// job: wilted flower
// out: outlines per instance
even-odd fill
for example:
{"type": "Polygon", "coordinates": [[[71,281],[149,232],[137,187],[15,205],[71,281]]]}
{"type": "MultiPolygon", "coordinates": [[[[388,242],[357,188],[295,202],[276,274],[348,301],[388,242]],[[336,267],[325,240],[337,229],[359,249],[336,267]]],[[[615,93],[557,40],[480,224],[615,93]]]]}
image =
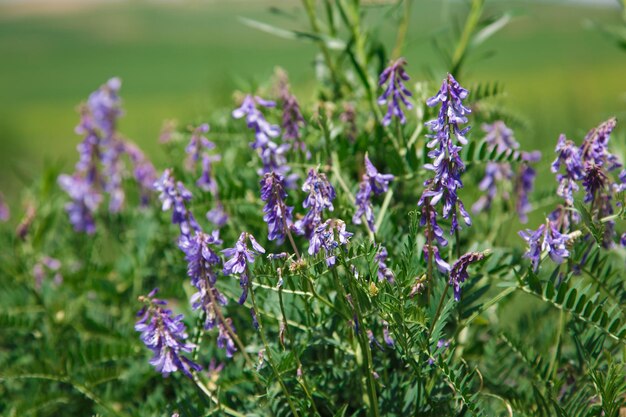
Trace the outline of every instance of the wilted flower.
{"type": "Polygon", "coordinates": [[[226,258],[230,258],[224,264],[223,273],[226,275],[235,274],[239,274],[240,278],[240,285],[243,291],[239,301],[240,305],[244,303],[248,294],[249,268],[249,264],[253,263],[255,258],[255,254],[260,254],[265,253],[265,249],[261,246],[251,234],[243,232],[236,243],[235,247],[222,250],[226,258]],[[253,248],[251,251],[248,247],[249,240],[253,248]]]}
{"type": "Polygon", "coordinates": [[[277,240],[279,243],[283,241],[292,223],[292,215],[293,207],[287,206],[285,201],[287,197],[285,190],[284,178],[280,175],[272,172],[273,173],[267,173],[261,181],[261,199],[266,202],[263,211],[265,212],[263,219],[267,223],[269,232],[268,237],[269,240],[277,240]]]}
{"type": "Polygon", "coordinates": [[[160,193],[159,198],[162,203],[162,210],[165,211],[172,209],[172,223],[180,225],[181,236],[188,237],[193,230],[201,230],[193,215],[187,208],[185,203],[191,200],[192,195],[184,186],[180,181],[176,182],[173,176],[171,169],[166,169],[160,178],[154,183],[154,189],[160,193]]]}
{"type": "Polygon", "coordinates": [[[569,252],[566,246],[570,238],[567,234],[561,234],[553,221],[548,220],[535,231],[528,229],[519,232],[519,235],[527,242],[529,247],[525,255],[531,262],[535,271],[537,270],[540,260],[542,251],[546,251],[552,260],[556,263],[560,264],[569,256],[569,252]]]}
{"type": "Polygon", "coordinates": [[[327,209],[332,212],[334,209],[332,202],[336,196],[335,189],[329,182],[325,174],[310,168],[307,178],[302,187],[302,191],[309,193],[303,203],[303,207],[309,209],[303,218],[294,223],[294,228],[297,233],[305,236],[310,240],[314,231],[321,223],[323,210],[327,209]]]}
{"type": "Polygon", "coordinates": [[[413,108],[412,104],[408,101],[408,97],[412,96],[411,92],[405,87],[404,82],[409,80],[409,76],[405,72],[404,67],[407,63],[406,59],[400,58],[391,63],[381,74],[379,78],[379,86],[387,85],[385,91],[378,99],[378,105],[387,105],[387,112],[382,121],[383,125],[388,126],[391,122],[392,118],[395,117],[399,119],[400,123],[405,124],[406,118],[402,109],[402,103],[408,111],[413,108]]]}
{"type": "Polygon", "coordinates": [[[192,371],[201,371],[202,367],[183,355],[187,353],[191,353],[196,346],[186,341],[187,337],[186,330],[183,320],[183,315],[173,316],[172,310],[165,308],[168,302],[154,297],[158,289],[154,288],[146,297],[141,296],[140,301],[146,304],[138,313],[139,319],[134,328],[141,333],[141,340],[154,354],[149,363],[165,376],[179,370],[192,379],[192,371]]]}
{"type": "Polygon", "coordinates": [[[329,219],[315,229],[314,233],[311,237],[308,252],[311,255],[317,254],[321,249],[324,249],[326,263],[328,267],[334,266],[336,262],[335,249],[341,245],[346,246],[350,238],[353,234],[346,231],[346,225],[342,220],[336,219],[329,219]]]}
{"type": "Polygon", "coordinates": [[[453,286],[454,290],[454,297],[456,301],[460,301],[461,285],[469,276],[467,272],[468,266],[484,259],[486,253],[480,252],[470,252],[461,256],[453,265],[450,271],[449,278],[449,285],[453,286]]]}

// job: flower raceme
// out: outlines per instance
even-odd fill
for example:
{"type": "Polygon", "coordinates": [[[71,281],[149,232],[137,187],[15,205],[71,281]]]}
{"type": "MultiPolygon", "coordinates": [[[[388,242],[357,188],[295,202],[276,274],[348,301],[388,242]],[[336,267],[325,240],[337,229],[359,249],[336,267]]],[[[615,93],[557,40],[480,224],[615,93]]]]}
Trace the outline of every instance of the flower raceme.
{"type": "Polygon", "coordinates": [[[467,268],[472,264],[483,260],[488,252],[470,252],[461,256],[451,267],[449,275],[449,283],[453,288],[455,301],[460,301],[461,289],[461,285],[469,276],[467,268]]]}
{"type": "Polygon", "coordinates": [[[261,182],[261,199],[266,202],[264,209],[264,220],[268,226],[268,240],[277,240],[280,244],[284,239],[292,224],[292,217],[293,207],[287,206],[285,202],[287,195],[285,188],[284,178],[279,174],[273,172],[265,174],[261,182]]]}
{"type": "Polygon", "coordinates": [[[335,249],[341,245],[346,246],[353,233],[346,231],[346,225],[342,220],[336,219],[327,220],[316,228],[311,238],[308,253],[311,255],[315,255],[322,249],[324,250],[325,260],[328,267],[334,266],[336,262],[335,249]]]}
{"type": "Polygon", "coordinates": [[[314,232],[322,222],[322,215],[324,210],[334,211],[333,201],[336,196],[335,190],[328,180],[325,174],[315,169],[310,169],[307,177],[302,187],[302,191],[308,194],[303,203],[303,207],[308,210],[304,217],[294,223],[294,229],[299,235],[303,235],[310,240],[314,232]]]}
{"type": "Polygon", "coordinates": [[[239,304],[243,304],[247,298],[248,293],[249,271],[250,264],[254,262],[256,254],[261,254],[265,253],[265,249],[260,245],[252,235],[246,232],[242,232],[238,240],[233,248],[228,248],[221,251],[226,258],[230,258],[224,264],[223,271],[224,275],[238,274],[240,277],[240,286],[243,290],[239,300],[239,304]],[[252,246],[252,251],[248,247],[248,240],[252,246]]]}
{"type": "Polygon", "coordinates": [[[568,257],[570,253],[566,246],[570,238],[569,235],[560,233],[555,222],[547,219],[545,224],[543,224],[535,231],[527,229],[518,233],[527,242],[528,248],[524,256],[530,259],[534,271],[537,271],[541,258],[541,254],[545,251],[555,263],[560,264],[568,257]]]}
{"type": "Polygon", "coordinates": [[[379,78],[379,86],[387,85],[384,92],[378,99],[378,105],[387,105],[387,111],[382,121],[383,126],[389,126],[395,116],[402,124],[406,123],[406,119],[402,107],[403,104],[407,110],[414,108],[408,99],[413,94],[405,87],[404,82],[408,81],[409,77],[405,72],[404,67],[407,63],[406,59],[400,58],[391,63],[381,74],[379,78]]]}
{"type": "Polygon", "coordinates": [[[192,197],[191,192],[187,190],[181,181],[176,181],[174,177],[171,169],[166,169],[158,180],[154,184],[154,189],[160,193],[159,198],[162,203],[162,210],[165,211],[172,209],[172,223],[180,226],[181,238],[188,238],[193,230],[201,230],[193,215],[186,207],[186,202],[190,201],[192,197]]]}
{"type": "Polygon", "coordinates": [[[202,370],[201,366],[184,356],[185,353],[191,353],[196,346],[185,340],[188,338],[183,320],[183,314],[174,316],[172,311],[166,308],[167,302],[154,297],[159,290],[155,288],[146,296],[140,296],[139,300],[146,305],[136,314],[139,318],[135,326],[135,330],[141,333],[141,339],[148,348],[153,351],[153,356],[149,363],[165,376],[179,370],[187,376],[192,379],[192,372],[202,370]]]}
{"type": "Polygon", "coordinates": [[[357,209],[352,219],[354,224],[362,224],[361,218],[364,217],[371,231],[375,232],[374,218],[372,204],[371,200],[372,194],[377,195],[384,193],[388,190],[389,182],[393,180],[394,176],[390,174],[380,174],[366,155],[365,162],[366,172],[363,174],[355,200],[355,205],[357,209]]]}
{"type": "Polygon", "coordinates": [[[426,187],[418,203],[419,207],[425,204],[435,207],[441,200],[443,218],[451,218],[451,234],[459,229],[457,213],[461,215],[467,225],[471,225],[471,220],[462,202],[458,198],[457,191],[464,186],[460,177],[465,168],[459,154],[462,145],[468,144],[465,136],[469,130],[469,127],[460,127],[468,122],[467,116],[471,110],[463,105],[463,100],[468,96],[468,91],[461,86],[449,73],[444,80],[438,93],[427,101],[428,106],[433,107],[439,103],[440,107],[437,118],[425,123],[432,133],[428,136],[431,140],[427,145],[431,150],[428,154],[432,162],[425,165],[425,168],[434,172],[434,177],[423,183],[426,187]]]}

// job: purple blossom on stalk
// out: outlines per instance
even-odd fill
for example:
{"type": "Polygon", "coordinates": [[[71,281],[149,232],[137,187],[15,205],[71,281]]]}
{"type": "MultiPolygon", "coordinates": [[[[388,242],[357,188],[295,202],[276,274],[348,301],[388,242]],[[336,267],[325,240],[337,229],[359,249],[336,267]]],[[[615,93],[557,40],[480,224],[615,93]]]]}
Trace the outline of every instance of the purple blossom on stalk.
{"type": "Polygon", "coordinates": [[[534,181],[537,173],[530,163],[535,163],[539,161],[541,157],[541,153],[538,151],[528,153],[526,152],[522,152],[522,163],[518,171],[518,174],[515,182],[516,204],[516,208],[519,218],[522,223],[526,223],[528,220],[527,214],[532,208],[528,197],[534,186],[534,181]]]}
{"type": "Polygon", "coordinates": [[[583,166],[582,162],[580,149],[570,140],[569,140],[562,134],[559,138],[555,150],[557,157],[551,167],[552,172],[557,174],[557,180],[559,183],[557,190],[557,195],[565,199],[567,205],[572,206],[574,201],[573,197],[573,193],[579,189],[577,182],[581,180],[584,176],[583,166]],[[562,166],[564,169],[564,173],[559,172],[562,166]]]}
{"type": "Polygon", "coordinates": [[[280,134],[280,130],[279,126],[270,124],[265,118],[261,111],[257,109],[257,105],[267,108],[271,108],[276,106],[275,102],[265,100],[257,96],[247,95],[242,102],[241,106],[232,112],[232,116],[237,119],[241,118],[245,116],[248,128],[255,130],[255,142],[251,143],[252,149],[264,148],[273,138],[277,138],[280,134]]]}
{"type": "Polygon", "coordinates": [[[310,169],[307,178],[302,187],[302,191],[308,194],[303,203],[303,207],[308,210],[304,217],[294,223],[294,229],[299,235],[304,235],[310,240],[314,232],[322,221],[322,214],[325,209],[332,211],[335,209],[332,203],[336,196],[335,188],[329,182],[325,174],[317,171],[319,170],[310,169]]]}
{"type": "Polygon", "coordinates": [[[71,175],[59,175],[58,182],[62,189],[66,191],[72,200],[64,206],[68,214],[70,222],[73,226],[75,231],[91,234],[95,233],[95,227],[94,214],[102,200],[102,194],[93,189],[88,181],[83,177],[77,174],[71,175]]]}
{"type": "Polygon", "coordinates": [[[543,224],[535,231],[527,229],[518,233],[528,243],[528,249],[524,256],[530,259],[534,271],[537,271],[541,257],[541,252],[546,251],[552,260],[558,264],[562,263],[570,254],[566,246],[570,238],[568,234],[561,234],[553,221],[547,219],[545,224],[543,224]]]}
{"type": "Polygon", "coordinates": [[[285,236],[292,224],[292,217],[293,207],[287,206],[285,201],[287,197],[285,190],[284,178],[280,175],[275,173],[267,173],[261,181],[261,199],[266,202],[264,209],[264,220],[268,226],[268,239],[277,241],[280,243],[284,241],[285,236]]]}
{"type": "Polygon", "coordinates": [[[457,302],[460,300],[461,289],[461,285],[469,276],[466,269],[472,264],[480,261],[485,258],[485,253],[481,252],[470,252],[461,256],[452,266],[449,276],[449,285],[453,286],[454,290],[454,297],[457,302]]]}
{"type": "Polygon", "coordinates": [[[145,206],[148,204],[148,200],[153,190],[153,185],[156,179],[156,171],[153,165],[145,155],[135,144],[126,141],[125,146],[125,153],[128,155],[133,166],[133,174],[137,183],[140,187],[141,197],[141,204],[145,206]]]}
{"type": "Polygon", "coordinates": [[[213,209],[209,210],[206,214],[206,218],[217,227],[220,228],[226,224],[229,218],[227,213],[225,212],[223,204],[221,202],[217,201],[216,205],[213,209]]]}
{"type": "Polygon", "coordinates": [[[622,234],[620,238],[620,244],[622,247],[626,247],[626,232],[622,234]]]}
{"type": "Polygon", "coordinates": [[[432,107],[440,103],[440,109],[437,118],[426,123],[432,134],[428,135],[432,140],[426,145],[433,150],[427,155],[432,159],[432,163],[426,164],[425,168],[433,171],[436,175],[424,183],[426,187],[418,203],[419,207],[426,203],[434,207],[441,200],[443,204],[442,212],[443,218],[451,218],[451,234],[459,229],[457,217],[459,212],[467,226],[471,225],[471,220],[461,200],[458,199],[457,190],[463,186],[460,176],[466,167],[458,154],[462,148],[454,143],[453,136],[460,145],[468,144],[465,137],[470,127],[460,128],[468,122],[466,115],[470,113],[470,109],[463,105],[463,101],[469,93],[449,73],[444,80],[438,93],[427,101],[427,105],[432,107]]]}
{"type": "Polygon", "coordinates": [[[394,347],[395,343],[389,332],[389,325],[387,321],[382,321],[383,327],[383,336],[385,343],[389,346],[394,347]]]}
{"type": "Polygon", "coordinates": [[[240,277],[240,286],[243,291],[239,300],[239,304],[243,304],[247,298],[248,293],[249,271],[249,265],[254,262],[256,254],[260,254],[265,253],[265,249],[261,246],[251,234],[243,232],[233,248],[228,248],[221,251],[226,258],[230,258],[224,263],[223,272],[225,275],[238,274],[240,277]],[[252,251],[248,247],[248,240],[252,246],[252,251]]]}
{"type": "Polygon", "coordinates": [[[424,257],[427,262],[429,261],[430,252],[432,251],[433,257],[436,265],[440,272],[447,274],[450,270],[450,265],[442,259],[440,255],[439,249],[436,245],[431,245],[425,244],[423,248],[424,257]]]}
{"type": "Polygon", "coordinates": [[[394,282],[395,276],[392,270],[386,265],[386,261],[388,257],[387,249],[383,246],[381,246],[375,255],[374,259],[378,264],[377,276],[379,281],[387,280],[390,284],[394,282]]]}
{"type": "Polygon", "coordinates": [[[183,354],[191,353],[196,346],[185,340],[188,338],[183,320],[183,315],[174,316],[171,310],[166,308],[167,302],[154,297],[159,289],[155,289],[146,296],[140,296],[139,300],[146,304],[137,314],[139,319],[135,326],[135,330],[141,333],[141,340],[154,354],[149,363],[165,376],[179,370],[192,379],[192,372],[202,370],[201,366],[195,363],[183,354]]]}
{"type": "Polygon", "coordinates": [[[186,168],[191,171],[195,169],[196,165],[205,153],[206,150],[210,150],[215,148],[215,144],[207,139],[205,135],[209,130],[209,125],[205,122],[194,129],[189,142],[185,149],[187,156],[185,163],[186,168]]]}
{"type": "Polygon", "coordinates": [[[63,281],[63,278],[60,272],[61,263],[58,259],[47,256],[45,256],[38,262],[37,262],[33,268],[33,274],[35,278],[35,288],[39,290],[41,288],[44,278],[50,273],[54,273],[53,281],[56,285],[60,285],[63,281]]]}
{"type": "Polygon", "coordinates": [[[328,267],[334,266],[336,262],[335,249],[341,245],[346,246],[353,233],[347,232],[345,222],[338,219],[329,219],[315,229],[310,241],[308,252],[310,255],[314,255],[318,253],[320,249],[324,249],[325,255],[325,260],[328,267]]]}
{"type": "Polygon", "coordinates": [[[279,70],[277,74],[278,82],[278,95],[282,110],[282,118],[281,125],[283,132],[283,139],[294,143],[294,148],[306,154],[306,145],[301,139],[302,135],[300,131],[301,127],[305,124],[305,121],[296,98],[291,92],[287,75],[284,71],[279,70]]]}
{"type": "Polygon", "coordinates": [[[387,111],[382,121],[383,126],[390,125],[393,117],[398,118],[401,124],[406,123],[406,119],[402,107],[403,104],[407,110],[414,108],[407,98],[412,96],[411,92],[405,87],[404,82],[408,81],[409,77],[403,68],[407,63],[406,58],[399,58],[391,63],[381,74],[379,78],[379,86],[387,85],[384,92],[378,99],[378,105],[387,105],[387,111]]]}
{"type": "Polygon", "coordinates": [[[9,220],[10,216],[10,211],[2,193],[0,193],[0,220],[1,222],[5,222],[9,220]]]}
{"type": "Polygon", "coordinates": [[[158,180],[154,184],[154,189],[160,193],[159,198],[162,203],[162,210],[165,211],[172,209],[172,223],[180,226],[181,237],[188,238],[193,230],[198,231],[200,228],[191,212],[186,208],[186,203],[192,199],[192,194],[184,187],[183,183],[174,179],[171,169],[166,169],[158,180]]]}
{"type": "Polygon", "coordinates": [[[204,153],[202,156],[202,168],[201,175],[196,182],[196,185],[201,189],[205,191],[211,192],[213,196],[217,199],[218,195],[217,196],[218,190],[217,183],[213,175],[212,168],[213,163],[221,160],[221,155],[211,155],[204,153]]]}
{"type": "Polygon", "coordinates": [[[353,223],[358,224],[362,223],[361,218],[365,217],[369,228],[373,233],[375,230],[374,219],[371,198],[372,193],[376,196],[387,191],[389,182],[393,180],[394,176],[390,174],[380,174],[366,155],[365,162],[366,172],[363,174],[355,200],[355,205],[357,209],[353,217],[353,223]]]}

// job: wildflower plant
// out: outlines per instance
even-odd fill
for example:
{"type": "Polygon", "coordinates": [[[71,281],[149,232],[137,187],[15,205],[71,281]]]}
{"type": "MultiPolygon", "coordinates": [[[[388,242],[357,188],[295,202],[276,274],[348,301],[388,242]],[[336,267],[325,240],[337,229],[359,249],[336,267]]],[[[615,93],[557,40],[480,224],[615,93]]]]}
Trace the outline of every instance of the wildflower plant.
{"type": "MultiPolygon", "coordinates": [[[[291,38],[314,40],[320,49],[312,101],[290,89],[286,73],[248,89],[249,94],[236,96],[235,111],[208,113],[188,130],[167,126],[162,146],[167,150],[164,163],[155,168],[148,155],[117,130],[123,110],[120,79],[113,78],[89,96],[79,115],[79,160],[72,174],[51,173],[25,194],[25,210],[9,219],[4,198],[0,204],[0,232],[0,326],[0,414],[7,415],[228,416],[573,415],[620,415],[626,392],[623,353],[626,337],[624,262],[626,239],[626,174],[618,145],[624,134],[618,119],[610,118],[582,136],[571,132],[539,151],[528,148],[531,131],[508,112],[506,97],[474,71],[466,77],[467,56],[503,21],[482,17],[482,2],[475,1],[445,72],[433,69],[437,82],[425,79],[418,69],[426,64],[401,58],[406,31],[400,30],[387,69],[383,44],[365,24],[371,8],[358,9],[358,2],[328,2],[325,16],[305,1],[312,32],[272,31],[291,38]],[[473,202],[471,217],[464,203],[473,202]]],[[[409,23],[410,10],[401,16],[400,27],[409,23]]]]}

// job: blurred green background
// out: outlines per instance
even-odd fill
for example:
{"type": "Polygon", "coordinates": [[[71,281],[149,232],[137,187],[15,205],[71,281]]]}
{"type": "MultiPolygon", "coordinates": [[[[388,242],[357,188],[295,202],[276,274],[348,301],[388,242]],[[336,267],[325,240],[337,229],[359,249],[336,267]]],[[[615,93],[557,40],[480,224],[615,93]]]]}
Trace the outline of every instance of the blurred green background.
{"type": "MultiPolygon", "coordinates": [[[[79,1],[61,0],[38,3],[21,0],[0,0],[0,188],[18,208],[15,198],[21,188],[42,172],[44,164],[62,164],[69,169],[76,159],[75,147],[80,138],[72,132],[78,120],[76,106],[112,75],[123,79],[122,94],[126,111],[120,130],[143,147],[159,163],[158,134],[165,119],[177,119],[182,123],[198,121],[216,109],[233,105],[232,90],[263,83],[278,65],[288,70],[293,88],[304,103],[313,99],[315,45],[280,39],[243,25],[238,17],[251,18],[291,29],[308,30],[308,22],[297,1],[278,0],[170,1],[79,1]]],[[[626,114],[626,54],[600,32],[589,28],[590,24],[617,24],[621,22],[618,2],[598,1],[535,2],[488,1],[488,13],[510,9],[514,17],[509,25],[479,48],[465,67],[464,84],[488,81],[502,82],[507,92],[507,104],[529,120],[531,129],[517,137],[524,148],[538,148],[550,153],[560,131],[578,138],[587,130],[613,114],[623,119],[626,114]]],[[[433,46],[433,39],[461,21],[449,18],[465,8],[463,1],[415,1],[405,51],[413,81],[432,73],[443,76],[444,64],[433,46]]],[[[379,35],[391,50],[396,28],[390,2],[378,1],[368,7],[368,19],[373,23],[384,21],[379,35]]],[[[544,164],[553,157],[546,153],[544,164]]]]}

